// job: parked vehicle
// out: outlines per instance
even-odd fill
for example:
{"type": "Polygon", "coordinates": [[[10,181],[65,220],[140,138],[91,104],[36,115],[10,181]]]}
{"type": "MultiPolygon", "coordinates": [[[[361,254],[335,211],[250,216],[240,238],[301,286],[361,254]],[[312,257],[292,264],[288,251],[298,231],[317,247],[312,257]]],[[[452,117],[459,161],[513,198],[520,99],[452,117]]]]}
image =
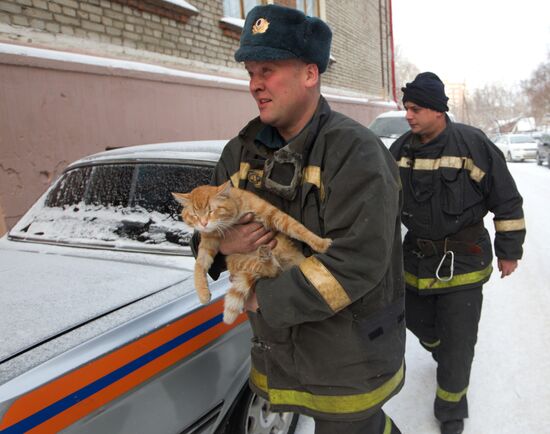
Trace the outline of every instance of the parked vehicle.
{"type": "Polygon", "coordinates": [[[538,165],[542,165],[546,161],[548,169],[550,166],[550,133],[541,133],[534,136],[534,137],[537,142],[537,147],[536,160],[538,165]]]}
{"type": "Polygon", "coordinates": [[[410,129],[410,127],[406,119],[405,120],[406,111],[402,110],[392,111],[385,112],[376,117],[372,123],[367,127],[376,134],[388,149],[395,140],[410,129]]]}
{"type": "MultiPolygon", "coordinates": [[[[376,134],[382,141],[387,148],[391,146],[395,140],[411,129],[406,119],[406,110],[398,110],[396,111],[392,111],[384,112],[374,119],[374,121],[367,127],[376,134]]],[[[454,115],[450,113],[447,113],[453,122],[455,120],[454,115]]]]}
{"type": "Polygon", "coordinates": [[[503,134],[493,143],[502,151],[505,156],[507,161],[522,161],[528,159],[535,159],[537,152],[537,141],[527,134],[503,134]]]}
{"type": "Polygon", "coordinates": [[[206,306],[200,305],[193,286],[194,259],[189,246],[191,232],[179,218],[179,207],[170,192],[184,192],[209,181],[224,144],[217,142],[185,142],[128,147],[96,154],[73,163],[0,242],[0,433],[41,432],[143,434],[162,433],[293,434],[298,415],[270,412],[268,403],[251,392],[248,383],[251,329],[244,313],[231,326],[222,323],[223,296],[229,284],[226,274],[211,284],[212,302],[206,306]]]}

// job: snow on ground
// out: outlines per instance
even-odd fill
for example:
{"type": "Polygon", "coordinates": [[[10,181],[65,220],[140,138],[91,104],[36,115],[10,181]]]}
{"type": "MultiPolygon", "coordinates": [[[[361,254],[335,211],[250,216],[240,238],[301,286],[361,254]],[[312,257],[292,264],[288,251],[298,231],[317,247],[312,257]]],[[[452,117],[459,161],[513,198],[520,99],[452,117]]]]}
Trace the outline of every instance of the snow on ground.
{"type": "MultiPolygon", "coordinates": [[[[490,282],[484,286],[484,304],[469,391],[470,418],[466,420],[465,434],[505,434],[550,433],[550,352],[547,347],[550,342],[550,170],[545,166],[538,166],[531,162],[508,164],[524,199],[527,233],[523,259],[514,275],[504,279],[495,271],[490,282]]],[[[436,434],[440,432],[432,411],[433,401],[436,386],[435,377],[436,364],[428,353],[422,349],[413,335],[408,332],[406,354],[407,372],[405,385],[401,393],[385,405],[384,409],[394,420],[404,434],[436,434]]],[[[296,434],[313,434],[314,424],[311,418],[301,417],[296,434]]],[[[486,220],[486,226],[492,230],[492,214],[486,220]]]]}

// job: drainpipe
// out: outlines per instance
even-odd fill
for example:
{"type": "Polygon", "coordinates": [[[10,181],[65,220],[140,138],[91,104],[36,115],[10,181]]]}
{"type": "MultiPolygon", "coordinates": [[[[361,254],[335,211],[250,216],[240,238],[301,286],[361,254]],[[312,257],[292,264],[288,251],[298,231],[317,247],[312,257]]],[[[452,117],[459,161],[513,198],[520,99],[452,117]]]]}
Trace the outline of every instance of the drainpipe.
{"type": "Polygon", "coordinates": [[[395,73],[395,59],[394,50],[393,27],[392,3],[392,0],[388,0],[389,4],[389,10],[390,30],[390,34],[391,56],[391,60],[392,82],[392,87],[393,101],[397,104],[396,86],[395,73]]]}

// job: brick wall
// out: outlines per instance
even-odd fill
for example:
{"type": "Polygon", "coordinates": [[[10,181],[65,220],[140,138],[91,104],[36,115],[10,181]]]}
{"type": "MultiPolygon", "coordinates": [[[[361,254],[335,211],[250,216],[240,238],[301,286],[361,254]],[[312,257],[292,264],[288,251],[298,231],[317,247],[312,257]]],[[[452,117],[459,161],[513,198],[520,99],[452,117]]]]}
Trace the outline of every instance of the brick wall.
{"type": "Polygon", "coordinates": [[[325,82],[333,87],[344,88],[383,98],[389,98],[391,86],[388,86],[389,42],[387,37],[389,29],[387,21],[386,4],[387,0],[341,0],[341,1],[326,1],[326,19],[332,29],[336,29],[333,36],[332,55],[336,61],[331,67],[329,72],[326,76],[325,82]],[[380,26],[380,8],[382,13],[382,36],[380,26]],[[381,53],[381,46],[384,51],[381,53]]]}
{"type": "MultiPolygon", "coordinates": [[[[233,69],[235,73],[244,75],[241,68],[233,59],[233,54],[238,46],[237,33],[230,28],[221,28],[220,20],[223,16],[223,0],[189,0],[191,4],[198,9],[199,13],[191,16],[180,15],[166,8],[163,14],[162,7],[171,5],[161,0],[138,1],[134,0],[20,0],[14,1],[0,0],[0,23],[37,30],[33,42],[43,45],[40,35],[69,36],[74,40],[83,39],[87,40],[86,51],[95,54],[113,54],[90,49],[90,41],[120,47],[124,56],[124,49],[135,50],[143,54],[139,59],[155,63],[156,59],[148,59],[149,52],[162,55],[165,62],[181,63],[180,59],[212,66],[233,69]]],[[[381,56],[380,3],[383,7],[383,39],[387,34],[385,5],[388,0],[325,0],[326,18],[334,33],[332,55],[336,62],[331,65],[323,78],[323,84],[335,89],[343,89],[369,96],[385,98],[389,96],[387,38],[381,42],[384,50],[381,56]]],[[[83,48],[77,43],[74,49],[78,50],[83,48]]]]}
{"type": "Polygon", "coordinates": [[[197,1],[191,2],[199,9],[199,13],[188,18],[186,22],[135,8],[116,1],[100,0],[79,1],[75,0],[19,0],[15,3],[7,0],[0,0],[0,22],[18,26],[29,27],[53,34],[62,34],[135,49],[225,66],[237,67],[232,57],[239,41],[225,35],[218,22],[223,15],[223,1],[197,1]]]}

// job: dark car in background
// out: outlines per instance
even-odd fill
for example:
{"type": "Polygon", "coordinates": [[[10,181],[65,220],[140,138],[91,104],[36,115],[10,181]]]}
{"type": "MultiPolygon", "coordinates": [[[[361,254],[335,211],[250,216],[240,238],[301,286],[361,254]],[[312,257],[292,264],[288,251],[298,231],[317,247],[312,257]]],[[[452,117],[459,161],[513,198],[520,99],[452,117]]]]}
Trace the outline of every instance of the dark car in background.
{"type": "Polygon", "coordinates": [[[542,165],[545,161],[549,169],[550,167],[550,133],[540,133],[533,136],[539,145],[537,145],[536,160],[538,165],[542,165]]]}
{"type": "Polygon", "coordinates": [[[189,191],[195,187],[209,182],[225,141],[167,143],[129,147],[96,154],[73,163],[0,242],[0,433],[42,432],[130,434],[214,434],[293,434],[298,415],[271,412],[268,403],[248,389],[251,329],[244,313],[230,326],[223,323],[223,297],[229,286],[227,272],[211,285],[212,303],[200,305],[193,283],[194,260],[189,245],[192,232],[179,218],[180,208],[170,193],[189,191]]]}

